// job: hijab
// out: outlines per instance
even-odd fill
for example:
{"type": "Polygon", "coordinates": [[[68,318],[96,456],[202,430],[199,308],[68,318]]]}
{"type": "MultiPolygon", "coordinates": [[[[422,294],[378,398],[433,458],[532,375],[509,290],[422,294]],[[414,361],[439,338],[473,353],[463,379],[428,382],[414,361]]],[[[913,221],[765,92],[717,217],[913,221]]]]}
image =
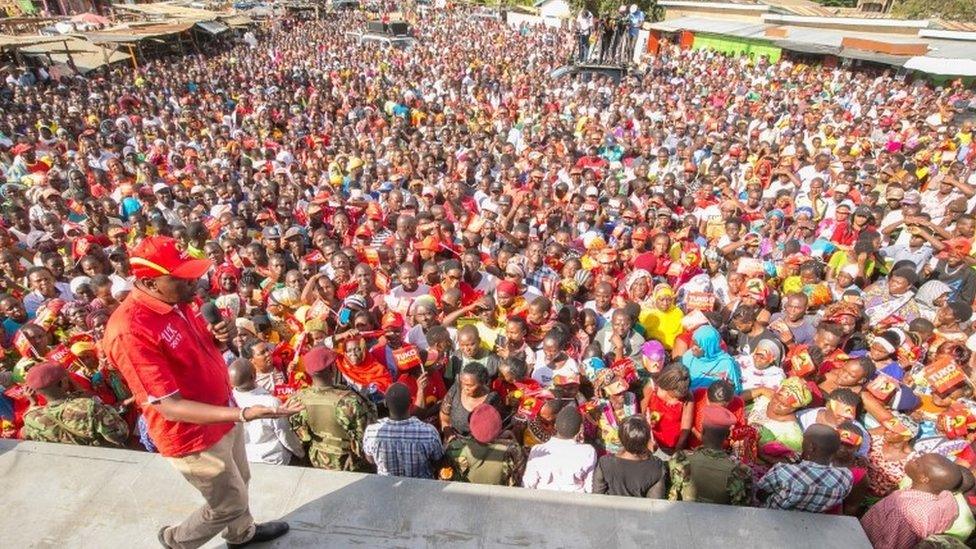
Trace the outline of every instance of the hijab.
{"type": "Polygon", "coordinates": [[[680,361],[688,368],[692,381],[692,389],[706,387],[718,379],[729,379],[736,388],[737,392],[741,390],[741,376],[738,370],[738,366],[730,355],[721,349],[721,338],[717,329],[710,325],[703,325],[695,331],[692,338],[696,346],[702,350],[702,356],[696,356],[689,348],[680,361]]]}
{"type": "Polygon", "coordinates": [[[679,307],[673,305],[665,312],[657,308],[656,303],[658,298],[666,296],[674,297],[674,290],[668,284],[659,284],[653,290],[652,299],[654,303],[653,307],[642,311],[639,320],[648,338],[660,341],[666,349],[671,349],[677,337],[682,331],[681,321],[685,315],[679,307]]]}
{"type": "Polygon", "coordinates": [[[935,301],[944,295],[951,294],[952,290],[947,284],[939,280],[929,280],[920,287],[915,296],[916,301],[922,317],[933,321],[939,308],[935,305],[935,301]]]}

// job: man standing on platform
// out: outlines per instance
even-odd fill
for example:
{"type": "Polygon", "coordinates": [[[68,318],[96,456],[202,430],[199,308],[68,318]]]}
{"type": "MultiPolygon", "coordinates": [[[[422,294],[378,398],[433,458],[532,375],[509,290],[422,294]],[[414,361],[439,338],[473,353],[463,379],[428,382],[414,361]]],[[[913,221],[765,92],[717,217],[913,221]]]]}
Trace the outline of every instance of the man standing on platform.
{"type": "Polygon", "coordinates": [[[286,522],[255,523],[250,513],[248,499],[249,468],[246,458],[242,423],[255,419],[285,417],[298,412],[299,408],[237,407],[233,400],[227,369],[220,350],[232,337],[231,324],[225,321],[208,324],[193,303],[196,282],[211,268],[211,261],[191,258],[178,249],[173,238],[157,236],[144,239],[131,253],[130,262],[135,279],[134,289],[109,320],[103,342],[108,357],[120,370],[142,409],[151,437],[160,452],[203,496],[207,503],[180,524],[161,528],[157,539],[167,548],[197,548],[221,532],[229,547],[240,547],[250,543],[275,539],[289,531],[286,522]]]}
{"type": "Polygon", "coordinates": [[[637,41],[641,27],[645,20],[645,16],[644,11],[640,10],[636,4],[631,4],[629,9],[627,34],[624,49],[622,56],[622,62],[626,64],[636,60],[634,58],[637,41]]]}
{"type": "Polygon", "coordinates": [[[577,60],[582,63],[586,62],[589,54],[590,40],[594,25],[594,19],[592,14],[587,10],[583,8],[577,17],[578,56],[577,60]]]}

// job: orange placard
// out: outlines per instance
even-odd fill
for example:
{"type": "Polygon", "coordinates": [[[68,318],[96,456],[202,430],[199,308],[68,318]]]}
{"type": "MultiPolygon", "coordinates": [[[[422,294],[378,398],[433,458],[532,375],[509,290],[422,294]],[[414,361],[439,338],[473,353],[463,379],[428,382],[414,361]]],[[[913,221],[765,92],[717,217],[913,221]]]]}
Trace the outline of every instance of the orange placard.
{"type": "Polygon", "coordinates": [[[791,356],[790,361],[791,368],[790,375],[801,377],[804,377],[812,373],[816,370],[816,366],[813,361],[808,351],[804,348],[791,356]]]}
{"type": "Polygon", "coordinates": [[[966,382],[967,378],[963,372],[950,357],[942,356],[924,368],[924,376],[929,383],[933,390],[942,395],[947,395],[955,389],[966,382]]]}
{"type": "Polygon", "coordinates": [[[422,362],[419,354],[416,348],[411,345],[406,345],[391,352],[396,366],[399,371],[405,371],[416,367],[421,366],[422,362]]]}
{"type": "Polygon", "coordinates": [[[868,392],[883,402],[886,402],[894,393],[898,389],[899,385],[898,381],[889,375],[879,372],[876,377],[869,382],[866,387],[868,392]]]}
{"type": "Polygon", "coordinates": [[[689,292],[684,299],[685,310],[713,311],[714,307],[714,294],[710,292],[689,292]]]}

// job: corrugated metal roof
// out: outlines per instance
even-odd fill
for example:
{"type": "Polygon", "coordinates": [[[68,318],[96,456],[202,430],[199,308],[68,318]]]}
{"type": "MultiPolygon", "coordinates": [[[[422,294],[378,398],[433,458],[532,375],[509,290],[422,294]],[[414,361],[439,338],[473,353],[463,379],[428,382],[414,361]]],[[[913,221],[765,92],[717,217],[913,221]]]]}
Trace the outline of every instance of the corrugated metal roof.
{"type": "Polygon", "coordinates": [[[220,19],[227,25],[231,27],[240,27],[249,25],[255,22],[249,17],[245,15],[231,15],[233,16],[224,17],[220,19]]]}
{"type": "Polygon", "coordinates": [[[674,32],[684,30],[744,37],[763,36],[768,25],[750,22],[724,19],[711,19],[696,17],[684,17],[676,19],[667,20],[651,24],[650,29],[668,32],[674,32]]]}
{"type": "Polygon", "coordinates": [[[113,4],[113,8],[128,11],[139,13],[145,15],[170,17],[182,19],[211,20],[215,19],[222,15],[231,15],[231,12],[218,12],[162,2],[161,3],[143,4],[113,4]]]}
{"type": "Polygon", "coordinates": [[[790,40],[774,40],[773,44],[783,49],[798,52],[819,55],[837,55],[840,47],[806,42],[801,42],[790,40]]]}
{"type": "Polygon", "coordinates": [[[62,36],[21,35],[0,35],[0,48],[22,46],[46,44],[47,43],[64,41],[66,37],[62,36]]]}
{"type": "Polygon", "coordinates": [[[228,31],[230,27],[222,22],[216,21],[201,21],[196,23],[196,26],[200,28],[206,32],[213,35],[217,35],[224,32],[228,31]]]}
{"type": "Polygon", "coordinates": [[[876,52],[847,48],[841,48],[837,54],[839,57],[869,61],[895,66],[902,66],[912,57],[908,56],[897,56],[876,52]]]}
{"type": "MultiPolygon", "coordinates": [[[[943,19],[936,19],[932,21],[933,25],[944,30],[966,32],[976,32],[976,22],[969,22],[951,21],[943,19]]],[[[976,9],[975,5],[973,9],[976,9]]]]}
{"type": "Polygon", "coordinates": [[[976,42],[971,41],[932,39],[924,39],[929,45],[928,57],[955,59],[957,58],[968,59],[976,59],[976,42]]]}
{"type": "Polygon", "coordinates": [[[84,33],[85,38],[95,43],[124,42],[134,42],[150,38],[165,36],[181,33],[191,28],[195,24],[192,22],[180,22],[176,23],[168,23],[141,25],[125,25],[93,32],[84,33]]]}
{"type": "Polygon", "coordinates": [[[118,51],[113,47],[99,46],[79,37],[69,36],[61,36],[59,43],[52,43],[38,44],[20,49],[24,55],[41,56],[45,59],[49,57],[56,63],[68,64],[68,55],[64,51],[66,45],[71,54],[71,58],[80,72],[85,73],[107,64],[110,64],[127,60],[130,55],[118,51]]]}

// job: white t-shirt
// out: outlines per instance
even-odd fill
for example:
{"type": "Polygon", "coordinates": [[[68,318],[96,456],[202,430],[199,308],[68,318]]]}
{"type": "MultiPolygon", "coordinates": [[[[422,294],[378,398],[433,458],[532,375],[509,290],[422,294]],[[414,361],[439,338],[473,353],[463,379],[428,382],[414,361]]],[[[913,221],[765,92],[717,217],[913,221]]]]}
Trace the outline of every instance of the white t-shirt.
{"type": "Polygon", "coordinates": [[[569,357],[560,368],[554,368],[548,362],[542,349],[535,351],[534,366],[531,377],[542,385],[547,386],[551,384],[553,378],[557,375],[570,375],[579,374],[579,369],[578,364],[573,358],[569,357]]]}
{"type": "Polygon", "coordinates": [[[401,284],[391,289],[384,299],[388,309],[399,313],[405,316],[409,314],[409,309],[414,299],[420,296],[429,294],[430,288],[425,284],[419,284],[416,290],[409,292],[404,289],[401,284]]]}

